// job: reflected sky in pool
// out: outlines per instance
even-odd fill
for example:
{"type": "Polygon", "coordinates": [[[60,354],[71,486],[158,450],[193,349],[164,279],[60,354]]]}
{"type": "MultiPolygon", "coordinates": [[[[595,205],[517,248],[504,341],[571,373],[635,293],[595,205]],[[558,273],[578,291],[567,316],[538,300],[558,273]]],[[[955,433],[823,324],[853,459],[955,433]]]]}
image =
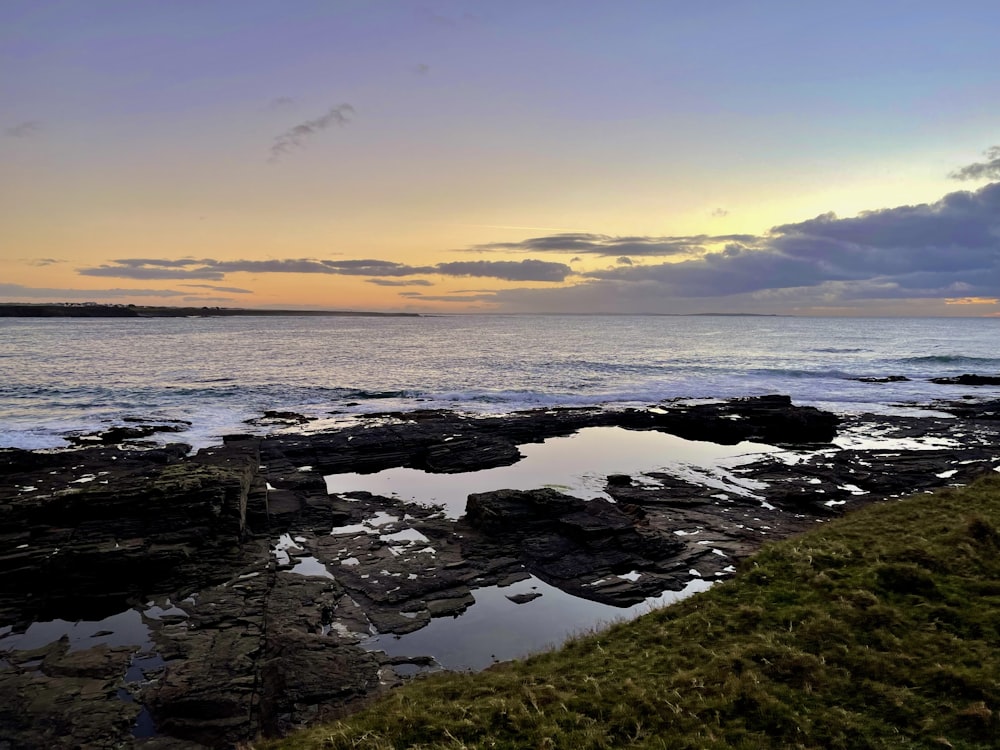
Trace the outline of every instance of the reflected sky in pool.
{"type": "Polygon", "coordinates": [[[527,490],[548,487],[585,499],[608,497],[603,491],[608,474],[628,474],[634,477],[645,472],[660,471],[736,494],[749,495],[762,484],[733,476],[729,468],[781,450],[765,444],[746,442],[728,446],[686,439],[660,432],[627,430],[619,427],[592,427],[572,435],[519,446],[523,459],[514,465],[478,471],[452,474],[436,474],[408,468],[395,468],[372,474],[343,473],[326,476],[327,490],[333,494],[362,490],[384,496],[394,496],[428,505],[441,504],[450,517],[456,518],[464,514],[468,494],[501,489],[527,490]]]}
{"type": "Polygon", "coordinates": [[[375,636],[362,643],[367,649],[384,651],[391,656],[433,656],[443,668],[455,670],[480,670],[495,662],[523,657],[561,644],[573,636],[623,620],[630,619],[710,587],[710,581],[695,578],[681,591],[669,592],[627,608],[620,608],[587,600],[568,594],[534,577],[506,587],[490,586],[474,590],[475,604],[458,616],[433,619],[425,628],[402,636],[387,634],[375,636]],[[522,604],[513,603],[508,597],[526,593],[542,593],[541,597],[522,604]]]}

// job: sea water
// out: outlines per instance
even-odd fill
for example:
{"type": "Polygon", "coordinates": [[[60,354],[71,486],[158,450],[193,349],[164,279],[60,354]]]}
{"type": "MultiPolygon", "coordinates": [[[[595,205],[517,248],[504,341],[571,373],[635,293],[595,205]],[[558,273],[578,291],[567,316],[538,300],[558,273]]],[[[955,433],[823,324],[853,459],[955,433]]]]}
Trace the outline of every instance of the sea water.
{"type": "Polygon", "coordinates": [[[533,407],[586,405],[645,406],[673,398],[720,398],[784,393],[800,404],[812,404],[841,413],[888,410],[971,394],[996,398],[1000,389],[934,385],[927,378],[965,373],[996,374],[1000,371],[1000,319],[848,319],[777,317],[554,316],[536,315],[451,315],[419,317],[226,317],[124,319],[0,319],[0,447],[45,448],[65,445],[64,435],[105,429],[129,419],[153,421],[184,420],[184,431],[161,438],[203,446],[218,443],[224,433],[271,431],[244,422],[270,410],[296,411],[315,419],[313,429],[337,425],[372,412],[441,408],[495,415],[533,407]],[[856,378],[903,375],[911,381],[885,384],[860,383],[856,378]]]}

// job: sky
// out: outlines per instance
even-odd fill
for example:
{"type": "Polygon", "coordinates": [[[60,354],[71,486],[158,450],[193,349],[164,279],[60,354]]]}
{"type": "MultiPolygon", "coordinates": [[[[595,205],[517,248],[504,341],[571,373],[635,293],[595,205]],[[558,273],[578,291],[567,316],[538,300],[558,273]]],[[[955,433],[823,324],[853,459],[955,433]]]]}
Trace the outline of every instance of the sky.
{"type": "Polygon", "coordinates": [[[705,313],[1000,316],[1000,2],[984,1],[619,0],[0,0],[0,302],[69,302],[426,312],[705,313]]]}

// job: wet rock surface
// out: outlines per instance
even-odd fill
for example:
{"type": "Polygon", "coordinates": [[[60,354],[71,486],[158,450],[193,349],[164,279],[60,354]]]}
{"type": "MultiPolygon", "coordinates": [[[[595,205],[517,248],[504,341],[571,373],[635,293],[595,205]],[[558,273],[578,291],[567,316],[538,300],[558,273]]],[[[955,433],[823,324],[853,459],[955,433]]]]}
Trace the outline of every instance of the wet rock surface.
{"type": "MultiPolygon", "coordinates": [[[[570,594],[603,604],[630,605],[698,578],[721,579],[765,541],[789,535],[869,501],[969,480],[1000,465],[998,403],[962,401],[934,405],[942,415],[837,417],[776,396],[724,402],[663,404],[646,410],[559,409],[480,419],[436,411],[371,416],[346,429],[309,435],[233,436],[222,446],[190,455],[183,445],[145,449],[100,443],[74,451],[0,451],[0,747],[224,747],[346,713],[409,675],[435,667],[434,655],[392,656],[365,648],[373,633],[403,635],[476,606],[476,590],[535,577],[570,594]],[[323,475],[407,467],[444,474],[511,465],[521,459],[519,447],[594,426],[658,431],[731,446],[748,439],[784,447],[736,466],[726,483],[653,467],[647,473],[604,476],[603,496],[585,500],[549,487],[518,491],[500,487],[470,496],[465,516],[450,519],[441,509],[361,491],[329,495],[323,475]]],[[[540,592],[509,594],[511,604],[530,611],[540,592]]]]}

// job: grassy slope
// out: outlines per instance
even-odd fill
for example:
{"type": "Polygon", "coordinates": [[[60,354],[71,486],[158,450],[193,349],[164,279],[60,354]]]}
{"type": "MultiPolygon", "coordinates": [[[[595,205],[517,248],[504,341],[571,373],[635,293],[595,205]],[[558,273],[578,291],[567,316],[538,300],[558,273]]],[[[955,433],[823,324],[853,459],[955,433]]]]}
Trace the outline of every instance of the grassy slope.
{"type": "Polygon", "coordinates": [[[993,475],[971,487],[872,506],[796,538],[772,544],[744,563],[737,578],[679,604],[573,641],[560,650],[474,674],[446,674],[418,680],[390,694],[370,709],[337,723],[299,733],[266,748],[620,748],[624,747],[733,748],[999,747],[1000,703],[1000,477],[993,475]]]}

